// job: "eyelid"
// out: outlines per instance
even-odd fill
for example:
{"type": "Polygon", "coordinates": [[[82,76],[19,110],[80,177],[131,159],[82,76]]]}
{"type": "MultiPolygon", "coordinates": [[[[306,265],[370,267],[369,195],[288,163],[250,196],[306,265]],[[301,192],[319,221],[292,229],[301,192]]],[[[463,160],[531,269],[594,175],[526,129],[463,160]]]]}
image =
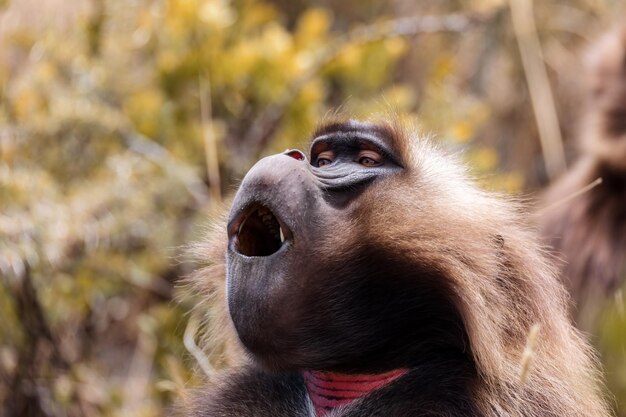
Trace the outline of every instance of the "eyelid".
{"type": "Polygon", "coordinates": [[[336,156],[334,151],[330,150],[326,150],[317,154],[315,158],[315,166],[319,166],[319,161],[322,160],[328,160],[332,162],[333,162],[336,156]]]}
{"type": "Polygon", "coordinates": [[[383,157],[380,153],[373,150],[365,149],[364,150],[360,150],[357,156],[357,160],[359,160],[364,157],[370,158],[378,163],[382,163],[383,157]]]}
{"type": "Polygon", "coordinates": [[[316,160],[323,159],[328,159],[332,160],[335,158],[335,154],[333,151],[329,150],[325,150],[317,154],[316,159],[316,160]]]}

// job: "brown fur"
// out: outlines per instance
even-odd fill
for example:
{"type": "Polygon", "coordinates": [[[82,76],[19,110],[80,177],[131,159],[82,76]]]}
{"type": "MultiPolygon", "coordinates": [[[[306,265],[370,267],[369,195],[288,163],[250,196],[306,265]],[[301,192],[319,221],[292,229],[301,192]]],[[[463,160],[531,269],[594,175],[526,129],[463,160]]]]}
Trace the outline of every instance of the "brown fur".
{"type": "MultiPolygon", "coordinates": [[[[436,148],[427,140],[416,137],[400,127],[392,124],[377,124],[377,128],[387,136],[405,168],[401,174],[386,178],[367,188],[345,218],[329,219],[328,235],[314,251],[336,253],[339,258],[347,256],[362,247],[374,245],[381,252],[394,254],[398,261],[436,271],[445,282],[434,283],[446,290],[446,298],[452,300],[461,317],[468,339],[466,349],[478,374],[472,386],[473,399],[482,416],[543,417],[602,417],[610,415],[600,392],[599,376],[591,349],[567,319],[567,294],[557,280],[553,269],[536,243],[535,235],[522,223],[523,213],[515,205],[479,190],[469,181],[459,164],[436,148]],[[522,380],[523,354],[532,325],[540,326],[527,378],[522,380]]],[[[198,246],[197,254],[212,263],[211,267],[197,274],[194,284],[198,291],[204,291],[211,296],[211,311],[223,312],[225,228],[222,224],[207,246],[198,246]]],[[[200,410],[192,412],[198,416],[213,416],[200,410]]],[[[317,133],[332,130],[332,126],[323,126],[317,133]]],[[[198,404],[191,404],[190,409],[199,410],[198,404]]],[[[442,415],[457,415],[450,411],[442,415]]]]}
{"type": "MultiPolygon", "coordinates": [[[[200,333],[201,339],[199,343],[212,367],[217,371],[240,366],[246,361],[245,354],[237,340],[236,334],[229,319],[225,299],[225,254],[228,243],[226,236],[226,218],[230,204],[229,199],[214,212],[212,222],[207,230],[205,239],[192,245],[188,249],[188,255],[200,266],[192,275],[183,282],[183,290],[184,298],[197,301],[193,311],[203,317],[203,327],[200,333]]],[[[215,375],[204,375],[210,378],[215,375]]]]}
{"type": "Polygon", "coordinates": [[[626,27],[620,27],[606,34],[589,50],[586,61],[588,88],[587,111],[581,131],[581,155],[571,170],[550,188],[545,197],[544,206],[548,207],[541,217],[542,231],[547,241],[564,261],[560,275],[576,302],[574,316],[583,328],[591,326],[597,314],[598,301],[618,288],[626,276],[626,27]],[[602,178],[602,183],[591,190],[562,204],[557,203],[582,189],[598,178],[602,178]]]}

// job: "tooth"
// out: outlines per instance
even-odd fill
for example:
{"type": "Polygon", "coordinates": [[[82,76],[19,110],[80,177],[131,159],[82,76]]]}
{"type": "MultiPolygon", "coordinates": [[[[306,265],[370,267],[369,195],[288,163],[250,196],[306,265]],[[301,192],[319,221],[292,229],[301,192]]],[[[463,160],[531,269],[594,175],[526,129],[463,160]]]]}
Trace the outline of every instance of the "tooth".
{"type": "Polygon", "coordinates": [[[283,243],[285,241],[285,237],[283,232],[282,227],[279,227],[280,239],[281,243],[283,243]]]}

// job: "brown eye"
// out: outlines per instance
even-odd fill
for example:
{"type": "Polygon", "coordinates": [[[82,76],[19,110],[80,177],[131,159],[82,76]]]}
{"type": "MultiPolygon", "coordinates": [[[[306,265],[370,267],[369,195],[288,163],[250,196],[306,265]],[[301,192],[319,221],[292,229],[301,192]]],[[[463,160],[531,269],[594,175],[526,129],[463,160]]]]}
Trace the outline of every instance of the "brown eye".
{"type": "Polygon", "coordinates": [[[378,162],[368,157],[363,157],[359,159],[359,163],[362,165],[367,166],[374,166],[378,165],[378,162]]]}
{"type": "Polygon", "coordinates": [[[375,152],[371,151],[361,151],[358,156],[358,163],[364,166],[368,167],[372,167],[377,166],[381,164],[381,156],[375,152]]]}
{"type": "Polygon", "coordinates": [[[317,157],[316,162],[316,166],[318,167],[322,167],[331,164],[333,161],[335,156],[334,152],[329,150],[330,151],[324,151],[320,153],[317,157]]]}
{"type": "Polygon", "coordinates": [[[317,161],[317,165],[318,167],[322,167],[326,165],[328,165],[332,163],[332,160],[325,158],[318,158],[317,161]]]}

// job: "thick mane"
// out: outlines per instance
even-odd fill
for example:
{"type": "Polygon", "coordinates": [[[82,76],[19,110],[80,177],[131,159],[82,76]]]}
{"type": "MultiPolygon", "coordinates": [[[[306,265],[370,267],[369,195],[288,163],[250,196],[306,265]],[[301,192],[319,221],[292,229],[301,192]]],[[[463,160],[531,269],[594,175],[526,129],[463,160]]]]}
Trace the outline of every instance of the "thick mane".
{"type": "MultiPolygon", "coordinates": [[[[225,255],[228,244],[226,232],[228,202],[224,203],[221,213],[212,217],[212,223],[208,226],[205,238],[189,246],[187,255],[200,267],[182,282],[185,298],[196,301],[193,311],[201,317],[204,325],[200,334],[201,338],[200,345],[209,362],[213,365],[215,373],[228,368],[239,366],[246,361],[246,356],[237,339],[237,335],[227,312],[225,292],[225,280],[226,274],[225,255]]],[[[216,375],[204,375],[210,379],[216,375]]]]}
{"type": "Polygon", "coordinates": [[[427,202],[403,200],[403,204],[371,211],[393,218],[407,212],[421,218],[409,224],[399,222],[384,232],[386,236],[380,241],[393,241],[396,249],[402,245],[408,254],[416,258],[439,259],[453,286],[470,342],[470,349],[485,383],[479,390],[485,399],[485,415],[540,416],[552,415],[583,416],[602,416],[610,414],[604,407],[598,387],[600,380],[592,350],[570,323],[567,311],[568,296],[557,278],[556,272],[537,243],[537,237],[522,218],[524,211],[519,205],[482,191],[468,181],[462,167],[427,141],[402,132],[395,137],[406,137],[410,146],[411,168],[408,179],[417,187],[424,187],[428,195],[436,196],[427,202]],[[539,332],[529,365],[524,363],[523,355],[532,327],[538,325],[539,332]],[[526,365],[531,366],[527,378],[522,382],[522,368],[526,365]],[[549,408],[555,414],[545,414],[549,408]],[[397,210],[397,215],[388,211],[397,210]]]}

